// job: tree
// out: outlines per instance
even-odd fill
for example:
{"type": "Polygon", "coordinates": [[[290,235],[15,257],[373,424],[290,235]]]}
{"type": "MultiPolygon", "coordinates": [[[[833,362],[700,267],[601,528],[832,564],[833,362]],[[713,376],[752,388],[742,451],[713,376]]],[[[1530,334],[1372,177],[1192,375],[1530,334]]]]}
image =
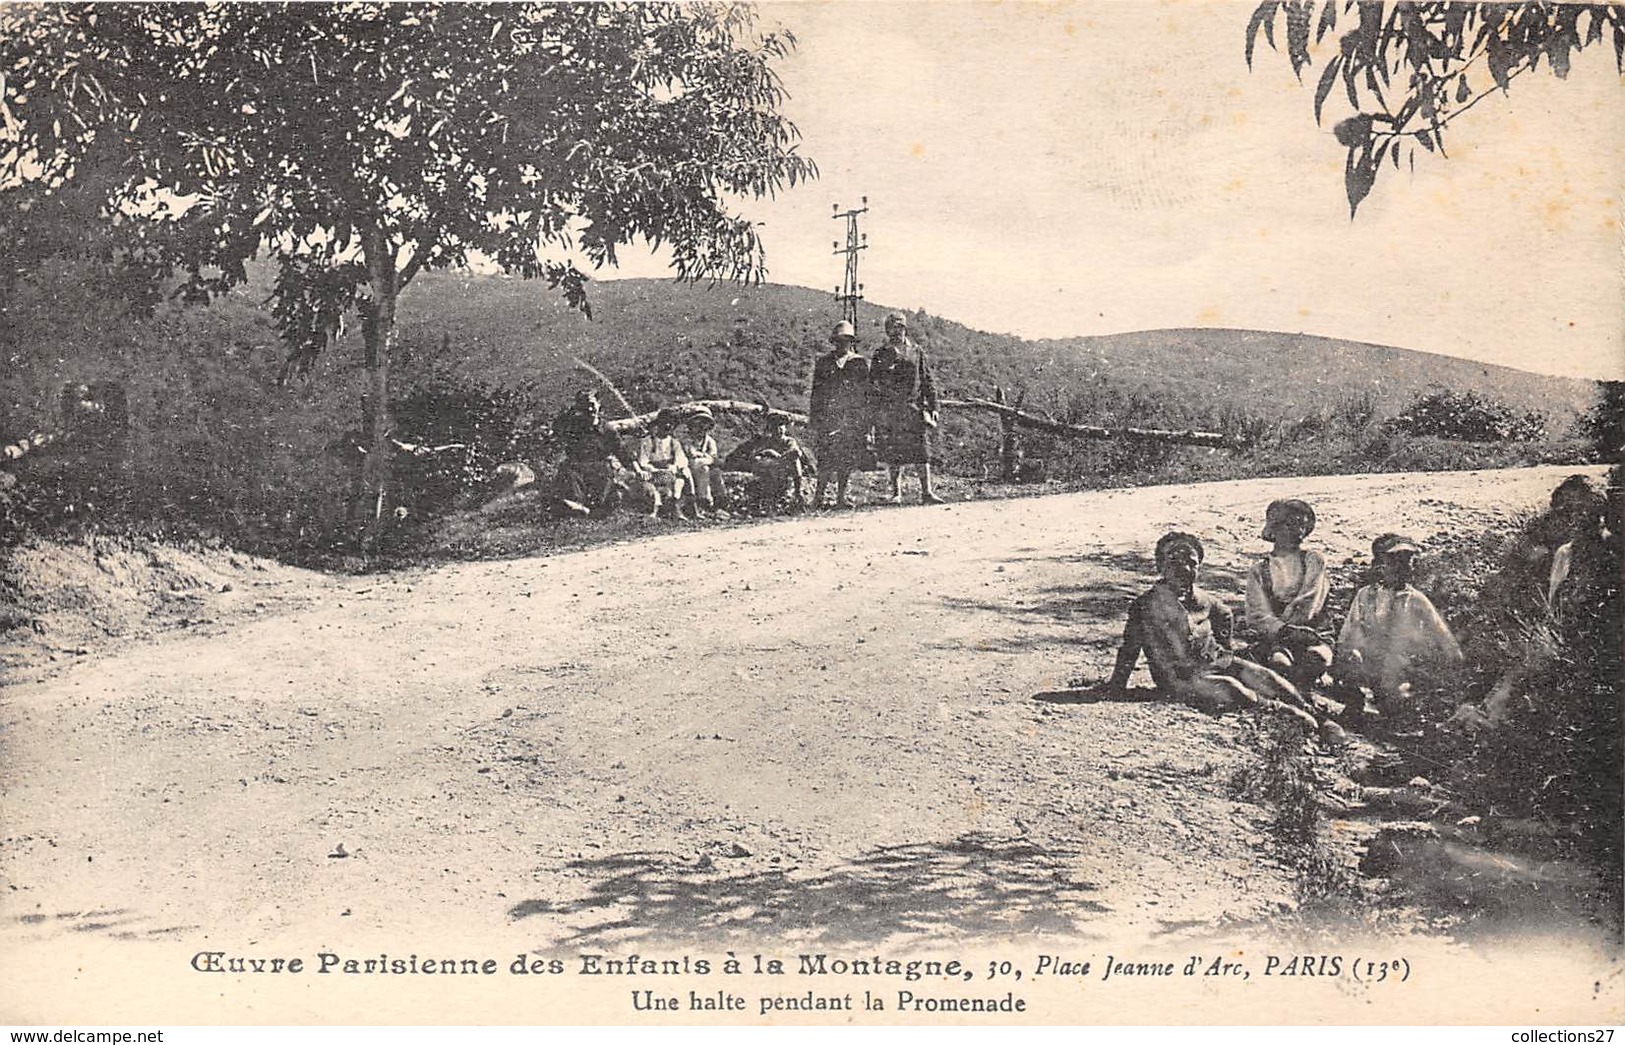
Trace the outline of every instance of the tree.
{"type": "Polygon", "coordinates": [[[178,278],[177,296],[203,302],[246,282],[251,258],[275,258],[272,312],[289,351],[285,375],[306,370],[351,314],[359,315],[368,380],[361,411],[368,447],[362,474],[369,537],[385,511],[390,450],[389,391],[398,295],[420,271],[488,259],[510,274],[541,278],[586,311],[585,275],[566,257],[577,251],[595,266],[615,264],[617,247],[640,240],[670,247],[679,278],[761,279],[765,255],[753,225],[735,206],[817,175],[780,107],[786,95],[773,67],[795,44],[790,34],[758,31],[750,7],[721,4],[47,4],[0,12],[0,195],[20,213],[74,193],[90,193],[101,223],[116,233],[120,254],[153,282],[178,278]]]}
{"type": "Polygon", "coordinates": [[[1471,3],[1446,0],[1389,3],[1349,0],[1270,0],[1257,6],[1247,27],[1245,53],[1250,67],[1259,31],[1277,51],[1276,25],[1285,17],[1285,52],[1297,76],[1312,65],[1311,35],[1316,45],[1335,29],[1340,16],[1348,24],[1319,79],[1314,98],[1315,119],[1320,122],[1324,104],[1340,80],[1354,114],[1335,124],[1333,134],[1346,151],[1345,183],[1352,216],[1372,188],[1385,160],[1399,168],[1402,153],[1414,169],[1416,147],[1444,155],[1446,130],[1494,90],[1507,91],[1512,79],[1545,66],[1560,79],[1568,77],[1573,54],[1609,35],[1620,72],[1625,74],[1625,4],[1519,3],[1471,3]]]}

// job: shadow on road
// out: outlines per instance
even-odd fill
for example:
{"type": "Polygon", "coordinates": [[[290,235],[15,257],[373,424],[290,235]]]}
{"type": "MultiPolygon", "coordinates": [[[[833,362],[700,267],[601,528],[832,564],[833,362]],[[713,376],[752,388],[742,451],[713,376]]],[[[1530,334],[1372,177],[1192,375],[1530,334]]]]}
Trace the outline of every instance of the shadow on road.
{"type": "Polygon", "coordinates": [[[1025,839],[969,834],[946,844],[924,843],[882,848],[833,870],[810,876],[775,869],[722,877],[708,859],[690,864],[665,853],[632,853],[570,862],[568,868],[594,881],[588,896],[572,901],[526,900],[509,910],[513,921],[536,916],[563,916],[571,923],[598,916],[560,939],[565,946],[606,945],[644,938],[712,941],[769,937],[828,945],[876,942],[898,935],[932,938],[1040,933],[1081,935],[1088,917],[1108,910],[1093,897],[1097,887],[1074,878],[1075,849],[1042,847],[1025,839]]]}
{"type": "Polygon", "coordinates": [[[94,909],[85,911],[66,911],[52,915],[33,913],[15,916],[14,923],[21,931],[49,935],[68,933],[103,934],[115,939],[126,940],[172,938],[196,931],[197,925],[183,925],[152,927],[146,917],[128,909],[94,909]]]}
{"type": "Polygon", "coordinates": [[[1093,687],[1083,686],[1061,690],[1041,692],[1034,695],[1032,700],[1043,703],[1074,705],[1101,703],[1146,703],[1169,702],[1169,698],[1158,690],[1148,687],[1130,687],[1124,690],[1112,692],[1103,692],[1093,687]]]}

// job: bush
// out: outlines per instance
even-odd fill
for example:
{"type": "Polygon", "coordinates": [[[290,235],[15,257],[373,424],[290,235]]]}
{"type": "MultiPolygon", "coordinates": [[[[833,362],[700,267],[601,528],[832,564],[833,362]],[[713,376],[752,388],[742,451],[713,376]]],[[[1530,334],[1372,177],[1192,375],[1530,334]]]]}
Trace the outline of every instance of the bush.
{"type": "Polygon", "coordinates": [[[1619,461],[1625,453],[1625,381],[1602,381],[1598,399],[1577,423],[1577,434],[1590,443],[1596,460],[1619,461]]]}
{"type": "Polygon", "coordinates": [[[1416,400],[1405,410],[1387,422],[1392,431],[1410,436],[1435,437],[1472,442],[1532,441],[1544,437],[1546,429],[1544,416],[1536,413],[1519,414],[1504,404],[1475,392],[1437,388],[1416,400]]]}
{"type": "Polygon", "coordinates": [[[391,404],[396,439],[419,449],[400,453],[394,461],[395,502],[408,510],[408,520],[425,521],[452,508],[463,492],[477,489],[489,481],[497,465],[514,460],[537,464],[552,456],[551,412],[533,383],[501,388],[436,366],[415,377],[410,388],[391,404]]]}

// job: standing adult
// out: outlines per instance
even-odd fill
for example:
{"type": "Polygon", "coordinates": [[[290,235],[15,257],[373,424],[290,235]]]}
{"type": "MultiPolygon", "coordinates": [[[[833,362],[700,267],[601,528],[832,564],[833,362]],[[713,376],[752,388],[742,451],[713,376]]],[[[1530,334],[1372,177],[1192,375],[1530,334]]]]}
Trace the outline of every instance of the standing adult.
{"type": "Polygon", "coordinates": [[[902,469],[914,464],[920,477],[922,503],[943,503],[933,490],[931,472],[930,434],[937,426],[939,400],[925,354],[907,338],[907,318],[895,312],[885,320],[887,341],[877,350],[870,365],[870,390],[875,426],[877,455],[888,467],[892,503],[902,503],[902,469]]]}
{"type": "Polygon", "coordinates": [[[815,453],[820,464],[813,501],[814,506],[822,506],[828,477],[833,472],[836,480],[836,502],[839,507],[855,507],[848,490],[851,472],[872,467],[872,423],[869,409],[870,363],[857,350],[858,340],[852,323],[843,320],[834,329],[828,340],[834,347],[816,361],[813,372],[809,411],[815,453]]]}

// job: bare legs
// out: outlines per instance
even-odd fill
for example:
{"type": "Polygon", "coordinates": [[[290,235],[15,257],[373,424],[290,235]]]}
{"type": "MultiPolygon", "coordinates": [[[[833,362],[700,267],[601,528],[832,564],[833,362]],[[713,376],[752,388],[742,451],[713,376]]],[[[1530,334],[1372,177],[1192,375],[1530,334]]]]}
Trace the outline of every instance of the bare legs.
{"type": "MultiPolygon", "coordinates": [[[[934,492],[930,463],[922,463],[915,466],[920,478],[922,503],[933,504],[943,503],[943,499],[934,492]]],[[[903,497],[901,488],[903,465],[888,465],[888,474],[890,486],[890,499],[892,503],[902,503],[903,497]]]]}

